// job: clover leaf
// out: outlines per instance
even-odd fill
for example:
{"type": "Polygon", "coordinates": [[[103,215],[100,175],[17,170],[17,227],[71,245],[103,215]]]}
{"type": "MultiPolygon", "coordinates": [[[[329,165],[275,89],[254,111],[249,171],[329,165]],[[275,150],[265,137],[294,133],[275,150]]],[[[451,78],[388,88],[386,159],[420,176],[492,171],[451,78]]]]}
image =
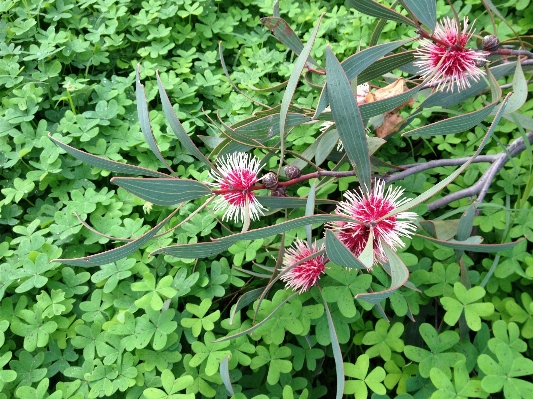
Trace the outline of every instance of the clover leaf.
{"type": "Polygon", "coordinates": [[[57,328],[57,323],[54,321],[50,321],[44,322],[42,311],[38,306],[34,306],[34,311],[27,309],[23,309],[17,315],[26,322],[14,321],[11,325],[11,330],[18,335],[24,337],[24,347],[27,351],[32,352],[38,347],[45,347],[48,343],[51,332],[52,334],[57,328]]]}
{"type": "Polygon", "coordinates": [[[499,343],[494,349],[493,353],[496,355],[497,361],[487,354],[481,354],[478,358],[478,367],[486,374],[481,383],[481,387],[486,391],[490,393],[496,393],[503,389],[505,398],[520,398],[527,399],[533,397],[533,383],[517,378],[519,377],[533,374],[533,361],[513,352],[509,346],[503,343],[499,343]]]}
{"type": "Polygon", "coordinates": [[[45,378],[38,383],[37,389],[30,386],[22,386],[17,389],[15,394],[18,398],[23,399],[62,399],[62,392],[57,391],[51,394],[52,395],[47,395],[47,391],[49,386],[49,378],[45,378]]]}
{"type": "Polygon", "coordinates": [[[441,302],[446,312],[444,320],[448,325],[453,326],[457,323],[462,313],[464,312],[467,325],[472,331],[478,331],[481,327],[481,317],[488,317],[494,313],[494,305],[491,303],[474,303],[485,296],[485,289],[479,286],[467,290],[465,286],[459,282],[454,283],[454,292],[457,298],[445,297],[441,298],[441,302]]]}
{"type": "Polygon", "coordinates": [[[105,293],[109,293],[113,291],[119,282],[119,281],[128,277],[132,274],[130,270],[136,263],[136,259],[123,259],[116,262],[110,264],[106,264],[101,266],[101,270],[97,272],[92,275],[91,280],[95,283],[99,283],[106,280],[103,290],[105,293]]]}
{"type": "Polygon", "coordinates": [[[164,348],[167,342],[167,336],[176,330],[177,322],[173,321],[175,313],[175,309],[168,309],[161,312],[148,308],[146,314],[136,319],[136,325],[135,329],[136,337],[136,348],[145,348],[153,337],[152,346],[154,350],[160,350],[164,348]]]}
{"type": "Polygon", "coordinates": [[[253,358],[250,366],[253,370],[257,370],[262,366],[268,364],[267,382],[272,385],[276,384],[279,380],[281,373],[289,373],[292,369],[292,362],[289,360],[283,360],[291,355],[291,350],[289,347],[285,346],[280,347],[274,344],[271,344],[268,349],[261,345],[257,346],[256,349],[257,356],[253,358]]]}
{"type": "Polygon", "coordinates": [[[497,345],[504,344],[511,348],[515,354],[516,353],[525,352],[528,348],[527,343],[519,338],[520,336],[520,331],[516,323],[511,322],[507,323],[502,320],[497,320],[493,325],[493,330],[494,338],[491,338],[488,342],[488,346],[490,350],[494,352],[497,345]]]}
{"type": "Polygon", "coordinates": [[[14,381],[17,377],[17,372],[13,370],[3,370],[3,367],[8,363],[12,356],[12,352],[8,351],[3,354],[0,358],[0,391],[2,391],[5,384],[14,381]]]}
{"type": "Polygon", "coordinates": [[[203,329],[207,331],[211,331],[214,327],[214,322],[220,318],[220,311],[218,310],[215,311],[206,316],[212,304],[212,299],[206,298],[198,305],[190,303],[186,305],[186,309],[191,313],[198,317],[194,318],[190,318],[184,317],[181,321],[181,325],[186,328],[191,328],[192,333],[194,337],[198,337],[203,329]]]}
{"type": "Polygon", "coordinates": [[[385,370],[379,366],[375,367],[368,373],[370,362],[370,357],[364,354],[357,357],[357,360],[355,364],[345,362],[344,364],[345,376],[353,378],[356,380],[347,380],[345,383],[345,394],[354,394],[357,399],[366,399],[368,396],[368,388],[369,388],[378,395],[384,395],[386,392],[386,388],[382,383],[385,378],[386,374],[385,370]]]}
{"type": "Polygon", "coordinates": [[[345,268],[335,267],[332,266],[326,271],[329,278],[324,281],[323,295],[325,300],[330,303],[335,302],[339,305],[339,310],[345,317],[350,318],[355,316],[357,312],[355,305],[354,296],[360,293],[367,292],[372,280],[371,276],[367,274],[356,274],[345,268]]]}
{"type": "Polygon", "coordinates": [[[192,347],[195,354],[188,364],[192,367],[197,367],[205,361],[205,371],[206,375],[210,376],[214,375],[218,372],[221,361],[227,356],[231,356],[231,352],[228,350],[222,350],[230,345],[229,341],[214,343],[215,337],[212,332],[209,331],[204,334],[204,340],[205,344],[200,341],[193,342],[192,347]]]}
{"type": "Polygon", "coordinates": [[[489,394],[481,388],[481,380],[475,379],[470,379],[469,375],[467,371],[465,362],[460,361],[454,367],[454,374],[453,383],[450,379],[444,372],[437,368],[430,369],[430,379],[438,390],[430,397],[433,399],[442,399],[449,398],[464,399],[472,397],[479,398],[486,398],[489,394]]]}
{"type": "Polygon", "coordinates": [[[150,307],[152,309],[157,311],[163,308],[163,299],[172,298],[177,292],[172,286],[173,278],[170,276],[163,277],[156,285],[156,281],[154,275],[150,273],[145,273],[143,276],[143,281],[133,283],[131,286],[132,291],[149,292],[134,302],[137,306],[146,310],[150,307]]]}
{"type": "Polygon", "coordinates": [[[423,323],[419,329],[421,336],[431,351],[425,349],[409,345],[405,346],[404,351],[407,358],[419,363],[419,369],[420,375],[424,378],[429,378],[431,369],[435,367],[441,369],[450,379],[451,375],[450,367],[454,366],[459,361],[466,361],[464,354],[447,351],[460,341],[459,334],[454,331],[445,331],[440,334],[428,323],[423,323]]]}
{"type": "Polygon", "coordinates": [[[164,391],[158,388],[148,388],[143,391],[144,396],[148,399],[194,399],[195,395],[191,393],[183,394],[177,393],[189,387],[193,384],[194,380],[192,376],[188,375],[183,376],[176,379],[171,370],[162,370],[161,379],[164,391]]]}
{"type": "Polygon", "coordinates": [[[372,345],[372,347],[366,350],[366,354],[371,358],[378,356],[380,356],[386,361],[391,360],[391,351],[393,350],[397,352],[403,352],[404,348],[404,344],[401,338],[405,327],[400,323],[396,323],[391,326],[387,321],[381,319],[376,322],[375,331],[370,331],[365,334],[362,343],[365,345],[372,345]]]}

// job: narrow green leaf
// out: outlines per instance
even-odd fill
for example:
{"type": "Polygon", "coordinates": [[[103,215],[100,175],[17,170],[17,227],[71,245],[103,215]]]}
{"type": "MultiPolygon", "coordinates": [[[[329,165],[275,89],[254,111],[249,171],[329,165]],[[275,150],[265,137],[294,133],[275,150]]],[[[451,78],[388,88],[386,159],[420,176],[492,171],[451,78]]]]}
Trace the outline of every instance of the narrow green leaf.
{"type": "MultiPolygon", "coordinates": [[[[245,138],[255,140],[259,142],[263,142],[280,134],[280,114],[276,113],[255,120],[247,124],[234,129],[232,133],[245,138]]],[[[286,115],[286,128],[289,129],[293,127],[310,121],[311,117],[298,113],[293,113],[291,112],[286,115]]]]}
{"type": "Polygon", "coordinates": [[[411,51],[406,51],[384,57],[376,61],[364,70],[357,76],[358,84],[364,83],[376,78],[380,77],[389,72],[413,61],[415,57],[416,50],[409,50],[411,51]]]}
{"type": "Polygon", "coordinates": [[[388,289],[380,292],[357,294],[354,299],[360,299],[372,304],[376,304],[389,297],[407,282],[409,275],[409,271],[403,262],[396,253],[395,251],[390,248],[387,244],[383,243],[383,247],[388,260],[391,272],[391,287],[388,289]]]}
{"type": "Polygon", "coordinates": [[[49,132],[48,136],[53,142],[69,154],[87,164],[103,169],[112,171],[118,173],[159,177],[169,177],[169,175],[140,167],[117,162],[93,155],[75,148],[63,143],[54,137],[49,132]]]}
{"type": "Polygon", "coordinates": [[[286,303],[296,295],[299,293],[295,292],[283,301],[264,319],[259,322],[253,326],[245,330],[239,332],[235,334],[225,337],[212,341],[214,343],[218,343],[227,341],[250,333],[265,323],[281,309],[285,303],[286,303]]]}
{"type": "Polygon", "coordinates": [[[476,209],[474,202],[467,208],[461,217],[457,229],[457,241],[463,241],[470,237],[472,232],[473,223],[475,215],[476,209]]]}
{"type": "Polygon", "coordinates": [[[334,356],[335,362],[337,381],[337,388],[336,399],[342,399],[344,391],[345,380],[344,375],[345,375],[344,370],[343,356],[340,347],[337,335],[334,324],[329,307],[322,294],[324,307],[325,309],[328,322],[328,326],[330,338],[331,343],[334,356]]]}
{"type": "Polygon", "coordinates": [[[367,242],[363,250],[359,256],[358,257],[359,260],[365,265],[367,269],[371,269],[373,267],[374,261],[374,239],[373,228],[370,228],[369,235],[367,242]]]}
{"type": "Polygon", "coordinates": [[[369,103],[363,104],[359,107],[361,114],[365,120],[377,115],[383,114],[405,103],[411,98],[415,96],[422,87],[422,85],[418,85],[412,89],[405,92],[401,94],[378,101],[373,102],[369,103]]]}
{"type": "MultiPolygon", "coordinates": [[[[406,40],[396,41],[375,46],[356,53],[344,60],[341,65],[344,70],[349,81],[351,81],[380,58],[401,46],[413,40],[411,38],[406,40]]],[[[326,83],[323,89],[313,118],[317,119],[319,115],[323,112],[330,102],[326,83]]]]}
{"type": "Polygon", "coordinates": [[[505,112],[505,114],[509,114],[516,111],[521,108],[527,99],[528,93],[528,85],[523,72],[520,62],[517,62],[512,84],[513,89],[513,93],[509,99],[505,112]]]}
{"type": "Polygon", "coordinates": [[[285,141],[286,123],[287,115],[289,111],[289,107],[300,79],[300,76],[307,62],[313,45],[317,36],[321,20],[324,14],[322,14],[316,24],[316,26],[311,35],[308,41],[299,55],[295,62],[287,85],[283,97],[280,110],[280,114],[279,127],[281,143],[280,150],[281,152],[280,169],[283,163],[285,150],[285,141]]]}
{"type": "Polygon", "coordinates": [[[140,65],[138,63],[136,73],[136,95],[137,109],[140,127],[144,137],[151,150],[154,154],[172,174],[174,173],[162,155],[155,141],[155,138],[152,132],[149,115],[148,104],[143,86],[140,81],[140,65]]]}
{"type": "Polygon", "coordinates": [[[230,356],[225,356],[222,360],[220,364],[220,370],[219,368],[221,378],[223,383],[230,395],[234,395],[235,393],[231,382],[231,378],[229,372],[229,360],[230,356]]]}
{"type": "Polygon", "coordinates": [[[457,116],[439,121],[410,131],[402,134],[402,136],[415,136],[413,135],[421,136],[444,135],[467,131],[471,128],[478,125],[489,116],[491,112],[496,106],[499,99],[497,101],[484,107],[479,110],[457,116]]]}
{"type": "Polygon", "coordinates": [[[179,121],[161,81],[158,71],[156,71],[157,82],[163,110],[167,120],[173,131],[180,142],[191,154],[211,168],[213,168],[212,164],[196,146],[188,135],[179,121]]]}
{"type": "Polygon", "coordinates": [[[409,25],[415,27],[417,27],[416,23],[410,19],[399,13],[372,0],[347,0],[348,4],[358,11],[364,14],[376,17],[394,21],[409,25]]]}
{"type": "MultiPolygon", "coordinates": [[[[386,19],[381,18],[379,21],[376,25],[372,33],[369,43],[369,47],[373,47],[373,46],[377,45],[382,35],[383,30],[388,22],[386,19]]],[[[391,7],[392,8],[394,7],[397,2],[395,1],[391,7]]]]}
{"type": "Polygon", "coordinates": [[[409,10],[418,20],[431,29],[432,33],[434,31],[436,24],[437,17],[436,6],[436,0],[403,0],[405,4],[409,10]]]}
{"type": "Polygon", "coordinates": [[[448,241],[440,240],[430,237],[424,236],[419,236],[425,239],[441,246],[458,250],[486,253],[493,253],[503,251],[510,249],[524,241],[524,239],[512,242],[500,244],[478,244],[479,240],[479,236],[473,236],[463,241],[459,241],[451,240],[448,241]]]}
{"type": "Polygon", "coordinates": [[[261,287],[253,290],[249,291],[244,294],[240,296],[235,305],[230,312],[230,326],[233,322],[233,320],[236,313],[251,303],[260,296],[263,291],[263,287],[261,287]]]}
{"type": "Polygon", "coordinates": [[[340,266],[349,268],[367,270],[366,266],[356,257],[354,255],[335,235],[331,230],[326,230],[326,252],[328,257],[331,262],[340,266]]]}
{"type": "Polygon", "coordinates": [[[115,177],[110,180],[124,189],[141,198],[154,204],[165,206],[172,206],[187,201],[193,200],[212,193],[212,191],[205,185],[197,181],[191,180],[172,178],[137,178],[115,177]]]}
{"type": "Polygon", "coordinates": [[[321,165],[326,159],[335,147],[339,139],[339,135],[336,129],[332,129],[323,134],[318,143],[317,150],[315,156],[315,162],[317,166],[321,165]]]}
{"type": "MultiPolygon", "coordinates": [[[[300,55],[303,50],[304,46],[302,42],[289,25],[283,18],[278,17],[274,16],[275,17],[265,17],[260,19],[261,23],[270,30],[275,37],[293,51],[296,55],[300,55]]],[[[309,62],[318,67],[318,63],[309,55],[309,62]]]]}
{"type": "Polygon", "coordinates": [[[150,256],[161,253],[168,254],[179,258],[196,259],[203,258],[215,255],[225,250],[238,241],[264,238],[282,233],[289,230],[305,226],[307,224],[330,223],[334,221],[354,221],[351,219],[337,215],[313,215],[299,218],[284,222],[276,225],[258,229],[243,233],[239,233],[209,242],[205,243],[189,244],[176,245],[160,248],[151,253],[150,256]]]}
{"type": "Polygon", "coordinates": [[[88,267],[98,266],[114,262],[124,258],[135,252],[152,239],[156,234],[175,214],[178,210],[175,210],[162,221],[144,235],[129,243],[117,248],[94,255],[88,256],[82,258],[64,259],[55,259],[51,261],[73,266],[88,267]]]}
{"type": "Polygon", "coordinates": [[[370,177],[371,171],[367,139],[366,133],[361,114],[354,95],[351,89],[350,83],[340,64],[329,46],[326,46],[326,53],[327,88],[331,106],[333,117],[335,121],[337,130],[342,141],[346,152],[353,166],[355,166],[359,181],[364,190],[370,189],[370,177]]]}

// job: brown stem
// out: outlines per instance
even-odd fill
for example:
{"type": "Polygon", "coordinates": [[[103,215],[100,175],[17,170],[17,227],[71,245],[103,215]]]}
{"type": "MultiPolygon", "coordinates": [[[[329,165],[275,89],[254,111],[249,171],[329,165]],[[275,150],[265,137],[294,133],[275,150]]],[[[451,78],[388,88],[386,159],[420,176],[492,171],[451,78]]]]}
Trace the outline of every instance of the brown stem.
{"type": "Polygon", "coordinates": [[[533,53],[529,51],[525,50],[515,50],[502,48],[494,51],[491,51],[488,53],[493,54],[511,56],[525,56],[528,58],[533,59],[533,53]]]}
{"type": "Polygon", "coordinates": [[[326,73],[326,71],[324,70],[318,70],[307,64],[306,67],[308,71],[314,73],[322,75],[325,75],[326,73]]]}
{"type": "MultiPolygon", "coordinates": [[[[333,177],[338,178],[342,177],[355,176],[357,172],[353,171],[331,171],[319,170],[319,171],[312,173],[307,174],[278,184],[278,187],[287,187],[313,178],[326,177],[333,177]]],[[[229,193],[243,190],[237,189],[227,189],[223,190],[212,190],[213,193],[218,195],[223,194],[229,193]]],[[[254,191],[264,189],[266,188],[264,184],[249,187],[248,191],[254,191]]]]}

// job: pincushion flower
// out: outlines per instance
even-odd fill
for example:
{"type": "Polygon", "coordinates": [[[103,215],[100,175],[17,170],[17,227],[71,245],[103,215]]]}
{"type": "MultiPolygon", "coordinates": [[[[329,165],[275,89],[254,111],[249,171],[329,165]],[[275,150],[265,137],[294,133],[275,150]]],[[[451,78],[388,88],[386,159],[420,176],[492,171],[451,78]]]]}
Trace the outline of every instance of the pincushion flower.
{"type": "Polygon", "coordinates": [[[400,212],[392,216],[383,218],[388,214],[405,203],[408,199],[400,199],[404,189],[389,187],[385,194],[385,182],[377,180],[372,191],[367,193],[361,189],[357,191],[349,191],[344,194],[345,200],[339,203],[335,212],[340,215],[354,219],[354,222],[333,222],[331,226],[338,239],[357,257],[362,253],[367,243],[372,229],[374,239],[373,246],[374,264],[388,261],[382,245],[387,244],[393,250],[405,246],[400,237],[410,237],[416,230],[416,226],[411,222],[416,220],[417,215],[413,212],[400,212]]]}
{"type": "Polygon", "coordinates": [[[449,82],[448,91],[453,92],[455,85],[458,91],[470,87],[469,77],[476,81],[486,73],[478,67],[477,63],[487,62],[487,52],[465,48],[473,33],[472,29],[468,30],[468,19],[465,17],[461,32],[455,19],[445,18],[442,23],[437,23],[433,36],[422,39],[416,55],[420,60],[414,63],[419,66],[421,75],[425,78],[431,76],[428,83],[437,85],[437,90],[443,90],[445,85],[449,82]]]}
{"type": "Polygon", "coordinates": [[[292,247],[287,248],[283,261],[284,266],[280,271],[282,274],[280,279],[286,282],[286,288],[291,288],[300,293],[307,291],[316,284],[320,277],[325,271],[325,265],[328,261],[325,255],[319,255],[313,258],[307,260],[295,266],[293,265],[325,248],[323,244],[318,250],[315,242],[311,245],[301,240],[296,240],[292,247]]]}
{"type": "Polygon", "coordinates": [[[215,202],[214,211],[225,209],[223,220],[244,221],[248,215],[253,220],[257,220],[266,208],[260,204],[251,188],[258,182],[258,173],[261,168],[259,159],[242,152],[238,152],[221,157],[217,162],[217,167],[220,174],[214,170],[210,170],[210,176],[216,181],[209,184],[215,188],[215,191],[223,191],[215,202]]]}

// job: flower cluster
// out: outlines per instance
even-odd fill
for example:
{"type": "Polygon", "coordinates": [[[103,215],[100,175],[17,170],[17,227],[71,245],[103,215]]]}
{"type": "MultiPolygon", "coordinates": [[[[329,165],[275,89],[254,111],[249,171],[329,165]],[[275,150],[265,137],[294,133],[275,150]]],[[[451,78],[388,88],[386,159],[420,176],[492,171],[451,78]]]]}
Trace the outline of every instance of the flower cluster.
{"type": "Polygon", "coordinates": [[[217,162],[217,166],[218,172],[214,170],[210,170],[210,176],[216,181],[210,185],[223,192],[215,203],[214,211],[217,211],[221,209],[225,210],[222,220],[232,220],[236,222],[243,221],[248,216],[253,220],[258,220],[266,209],[260,204],[251,188],[258,182],[258,173],[261,168],[259,159],[242,152],[237,152],[220,158],[217,162]]]}
{"type": "Polygon", "coordinates": [[[318,252],[324,250],[324,245],[317,249],[316,243],[310,245],[306,242],[297,239],[291,248],[290,246],[286,251],[283,262],[285,266],[281,270],[281,280],[286,282],[286,286],[298,291],[301,293],[306,291],[316,284],[321,274],[325,273],[325,265],[328,261],[325,255],[320,255],[307,259],[318,252]]]}
{"type": "MultiPolygon", "coordinates": [[[[399,199],[404,189],[389,187],[386,193],[384,181],[377,181],[372,190],[348,191],[345,195],[345,200],[338,203],[336,214],[351,218],[353,222],[339,221],[331,224],[330,228],[344,245],[356,256],[361,255],[372,233],[373,237],[373,264],[387,261],[384,249],[384,243],[394,250],[403,246],[402,237],[410,237],[417,228],[412,222],[416,220],[416,214],[412,212],[401,212],[388,216],[393,211],[405,203],[408,199],[399,199]]],[[[215,182],[210,184],[215,187],[220,196],[215,204],[215,210],[225,209],[223,219],[241,221],[249,216],[253,220],[258,219],[264,209],[253,192],[255,184],[259,181],[260,160],[245,153],[234,153],[220,159],[217,163],[218,171],[212,171],[211,175],[215,182]]],[[[317,248],[316,243],[311,245],[298,239],[286,252],[280,279],[286,282],[286,287],[303,293],[315,285],[326,269],[327,257],[317,253],[323,250],[324,246],[317,248]]]]}
{"type": "Polygon", "coordinates": [[[417,52],[417,56],[420,60],[414,63],[419,66],[421,75],[425,78],[430,77],[428,84],[437,85],[437,90],[443,90],[446,84],[450,83],[447,90],[453,92],[455,86],[458,91],[470,87],[469,78],[477,81],[486,73],[477,66],[487,62],[487,52],[465,48],[473,33],[472,29],[468,30],[468,18],[464,19],[463,28],[461,32],[455,19],[445,18],[442,23],[437,23],[433,36],[425,38],[420,41],[420,47],[417,52]]]}
{"type": "Polygon", "coordinates": [[[332,228],[341,242],[356,256],[360,255],[364,249],[370,236],[370,231],[373,231],[373,246],[374,264],[388,261],[383,248],[384,243],[394,250],[404,245],[400,237],[410,237],[416,230],[416,226],[411,222],[416,220],[416,212],[400,212],[391,216],[386,216],[409,200],[407,199],[399,199],[403,193],[403,189],[389,187],[385,194],[385,185],[383,181],[377,181],[372,191],[368,192],[361,189],[357,191],[348,191],[345,195],[345,201],[341,201],[337,206],[336,213],[353,219],[355,222],[333,222],[332,228]]]}

